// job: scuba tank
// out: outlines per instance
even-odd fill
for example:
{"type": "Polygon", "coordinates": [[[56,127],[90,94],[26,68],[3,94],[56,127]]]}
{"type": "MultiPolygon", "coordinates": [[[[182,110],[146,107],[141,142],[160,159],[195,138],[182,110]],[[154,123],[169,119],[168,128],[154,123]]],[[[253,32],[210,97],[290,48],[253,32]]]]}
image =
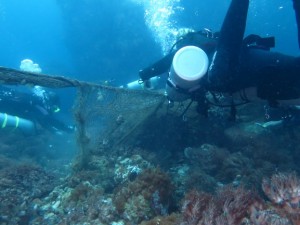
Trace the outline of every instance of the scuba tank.
{"type": "Polygon", "coordinates": [[[177,51],[173,59],[166,87],[166,93],[170,101],[183,101],[190,98],[190,93],[200,88],[200,81],[202,77],[206,74],[208,69],[209,61],[207,54],[200,48],[195,46],[186,46],[177,51]]]}
{"type": "Polygon", "coordinates": [[[164,73],[168,72],[172,64],[172,61],[176,53],[182,48],[186,46],[195,46],[202,49],[206,53],[209,59],[211,58],[215,50],[219,36],[218,32],[213,33],[209,29],[205,29],[197,32],[190,32],[184,35],[177,40],[173,45],[170,50],[168,54],[158,61],[151,65],[139,71],[139,75],[142,81],[146,81],[153,77],[158,76],[164,73]]]}
{"type": "Polygon", "coordinates": [[[29,135],[34,134],[35,132],[35,126],[33,122],[29,120],[15,116],[9,115],[5,113],[0,113],[0,125],[2,129],[8,129],[6,128],[15,129],[20,129],[24,134],[29,135]]]}
{"type": "Polygon", "coordinates": [[[156,89],[160,81],[160,77],[153,77],[148,80],[144,81],[144,82],[140,80],[133,81],[124,85],[120,86],[120,88],[125,88],[137,90],[140,89],[156,89]]]}

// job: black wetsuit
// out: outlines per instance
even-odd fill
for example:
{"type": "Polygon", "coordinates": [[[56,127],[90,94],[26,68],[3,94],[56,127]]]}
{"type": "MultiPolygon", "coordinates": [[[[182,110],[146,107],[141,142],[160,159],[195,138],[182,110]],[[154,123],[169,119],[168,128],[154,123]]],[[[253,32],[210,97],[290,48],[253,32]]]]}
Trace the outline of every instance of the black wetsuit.
{"type": "Polygon", "coordinates": [[[56,99],[54,103],[45,92],[44,96],[37,95],[31,90],[10,88],[2,86],[0,86],[0,113],[5,113],[13,116],[17,116],[31,121],[40,125],[44,128],[51,131],[57,131],[57,130],[69,132],[71,131],[71,127],[68,126],[54,116],[53,107],[59,104],[56,99]]]}
{"type": "MultiPolygon", "coordinates": [[[[209,48],[208,52],[203,46],[203,41],[195,44],[191,42],[185,45],[195,45],[203,49],[207,54],[210,60],[210,66],[208,72],[200,81],[202,87],[207,91],[214,92],[233,93],[249,87],[257,87],[257,96],[270,102],[274,102],[278,100],[284,100],[300,98],[300,58],[270,51],[270,47],[273,47],[273,38],[268,38],[264,39],[256,35],[250,35],[244,39],[244,35],[249,4],[249,0],[232,0],[222,26],[218,38],[214,39],[215,43],[214,48],[209,48]]],[[[176,51],[173,51],[162,59],[149,67],[140,71],[140,76],[143,81],[153,77],[168,71],[171,65],[172,59],[176,51]]],[[[297,18],[299,14],[296,7],[300,10],[299,0],[294,0],[294,6],[297,18]]],[[[212,39],[208,37],[210,43],[212,39]]]]}
{"type": "Polygon", "coordinates": [[[298,31],[298,39],[299,49],[300,47],[300,0],[293,0],[293,4],[295,12],[297,25],[298,31]]]}

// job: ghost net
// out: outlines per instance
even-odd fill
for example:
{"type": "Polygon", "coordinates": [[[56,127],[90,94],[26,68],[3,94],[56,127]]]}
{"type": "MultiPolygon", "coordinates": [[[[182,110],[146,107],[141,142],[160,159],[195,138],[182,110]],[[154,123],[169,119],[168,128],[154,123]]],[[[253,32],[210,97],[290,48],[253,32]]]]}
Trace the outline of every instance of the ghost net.
{"type": "Polygon", "coordinates": [[[110,87],[76,80],[59,76],[53,76],[20,71],[4,67],[0,67],[0,83],[8,85],[37,85],[50,88],[63,88],[72,87],[77,88],[78,92],[74,105],[73,111],[76,125],[77,139],[80,151],[75,162],[75,166],[76,170],[85,169],[93,156],[98,154],[105,150],[111,152],[123,146],[135,143],[137,135],[141,132],[142,124],[154,113],[158,110],[165,100],[165,96],[162,94],[145,90],[132,90],[114,87],[110,87]]]}

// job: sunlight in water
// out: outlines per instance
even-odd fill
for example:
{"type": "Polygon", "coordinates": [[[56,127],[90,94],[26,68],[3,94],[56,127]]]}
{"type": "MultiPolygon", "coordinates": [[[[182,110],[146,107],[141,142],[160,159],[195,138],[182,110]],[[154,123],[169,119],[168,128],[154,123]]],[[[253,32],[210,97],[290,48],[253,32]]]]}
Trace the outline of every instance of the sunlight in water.
{"type": "Polygon", "coordinates": [[[5,19],[5,15],[6,17],[5,13],[6,15],[5,9],[2,3],[0,1],[0,21],[4,21],[5,19]]]}
{"type": "Polygon", "coordinates": [[[178,28],[175,20],[171,17],[175,15],[175,14],[184,10],[184,8],[180,6],[180,0],[131,0],[131,1],[143,6],[145,14],[144,13],[145,19],[146,24],[152,32],[154,36],[156,42],[160,44],[162,49],[163,54],[167,53],[175,41],[178,33],[178,28]]]}

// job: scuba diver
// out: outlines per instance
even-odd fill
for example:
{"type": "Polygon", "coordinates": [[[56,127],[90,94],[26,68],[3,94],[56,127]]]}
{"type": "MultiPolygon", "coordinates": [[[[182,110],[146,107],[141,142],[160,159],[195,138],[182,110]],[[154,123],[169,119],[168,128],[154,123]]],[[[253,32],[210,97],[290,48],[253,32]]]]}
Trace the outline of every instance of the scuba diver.
{"type": "Polygon", "coordinates": [[[30,89],[24,88],[11,88],[4,86],[0,86],[0,125],[2,129],[7,128],[17,129],[21,130],[24,134],[28,135],[32,135],[37,133],[39,127],[43,128],[50,131],[57,132],[63,131],[64,132],[72,132],[73,128],[70,126],[68,126],[58,119],[55,114],[59,112],[60,110],[59,106],[60,104],[58,96],[53,92],[47,91],[39,86],[35,86],[29,90],[30,89]]]}
{"type": "MultiPolygon", "coordinates": [[[[138,72],[142,81],[146,81],[153,77],[169,71],[169,74],[166,86],[166,92],[170,101],[182,101],[188,99],[198,102],[198,111],[207,116],[207,111],[210,105],[214,105],[231,108],[231,114],[230,118],[235,119],[236,106],[247,103],[251,100],[266,100],[271,108],[280,108],[281,101],[300,99],[300,58],[287,55],[275,52],[269,50],[275,46],[275,41],[274,37],[270,37],[264,38],[253,34],[244,38],[245,29],[249,4],[249,0],[232,0],[222,25],[220,32],[214,33],[207,29],[199,32],[192,32],[187,34],[180,39],[175,44],[168,55],[152,65],[138,72]],[[225,96],[230,99],[229,104],[223,104],[217,96],[225,96]],[[211,98],[206,97],[209,92],[211,98]]],[[[300,17],[300,0],[293,0],[299,33],[300,17]]],[[[293,113],[298,110],[288,110],[293,113]]],[[[299,36],[299,47],[300,45],[300,34],[299,36]]]]}

